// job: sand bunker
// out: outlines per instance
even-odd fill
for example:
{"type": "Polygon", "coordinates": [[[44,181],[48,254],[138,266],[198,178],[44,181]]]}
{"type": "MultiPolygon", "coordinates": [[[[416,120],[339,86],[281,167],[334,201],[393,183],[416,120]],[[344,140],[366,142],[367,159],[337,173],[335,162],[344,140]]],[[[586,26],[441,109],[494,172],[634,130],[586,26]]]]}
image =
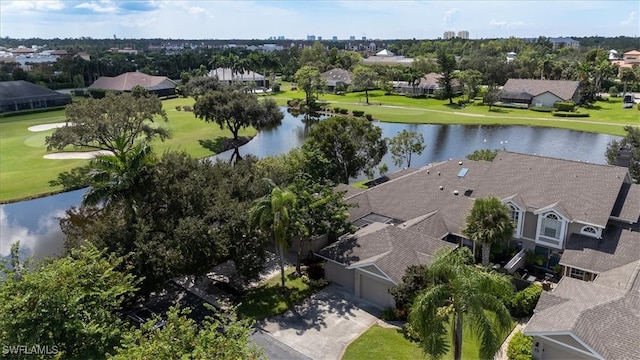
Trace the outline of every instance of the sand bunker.
{"type": "Polygon", "coordinates": [[[54,123],[38,125],[32,126],[27,129],[32,132],[36,132],[45,131],[58,128],[64,127],[68,124],[65,122],[61,122],[57,123],[54,123]]]}
{"type": "Polygon", "coordinates": [[[61,159],[65,160],[70,159],[92,159],[99,155],[112,155],[111,151],[107,151],[101,150],[103,151],[79,152],[64,152],[48,154],[44,155],[44,159],[61,159]]]}

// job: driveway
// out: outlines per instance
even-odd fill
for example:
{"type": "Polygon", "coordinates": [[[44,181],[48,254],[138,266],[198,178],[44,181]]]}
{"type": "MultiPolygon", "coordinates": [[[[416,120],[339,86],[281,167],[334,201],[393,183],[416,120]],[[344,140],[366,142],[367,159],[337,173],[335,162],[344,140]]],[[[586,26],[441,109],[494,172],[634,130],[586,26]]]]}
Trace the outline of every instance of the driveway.
{"type": "MultiPolygon", "coordinates": [[[[284,314],[270,318],[258,324],[264,334],[268,335],[314,360],[327,359],[340,359],[343,352],[347,345],[377,321],[383,310],[376,305],[362,299],[355,298],[353,294],[343,290],[338,285],[330,285],[284,314]]],[[[275,360],[281,359],[271,358],[275,360]]]]}

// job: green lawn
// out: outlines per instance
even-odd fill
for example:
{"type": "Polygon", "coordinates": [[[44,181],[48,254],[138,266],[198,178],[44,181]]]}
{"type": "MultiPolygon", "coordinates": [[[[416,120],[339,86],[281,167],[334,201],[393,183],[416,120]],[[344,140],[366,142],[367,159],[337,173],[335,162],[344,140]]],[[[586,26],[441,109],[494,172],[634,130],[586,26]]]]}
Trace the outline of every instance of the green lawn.
{"type": "MultiPolygon", "coordinates": [[[[402,330],[391,328],[386,328],[377,325],[373,326],[348,346],[342,360],[381,360],[385,359],[394,360],[398,360],[427,359],[418,343],[410,340],[405,337],[402,330]]],[[[468,335],[468,331],[464,329],[463,334],[462,359],[478,359],[478,354],[479,344],[476,338],[468,335]]],[[[442,359],[449,359],[453,358],[453,350],[450,346],[449,352],[442,359]]],[[[515,326],[517,322],[513,322],[511,327],[502,337],[504,340],[515,326]]]]}
{"type": "MultiPolygon", "coordinates": [[[[44,143],[45,137],[54,131],[32,132],[28,131],[28,127],[41,124],[61,122],[65,121],[64,110],[57,111],[8,117],[0,119],[0,203],[19,200],[59,192],[61,188],[49,187],[49,181],[57,178],[57,174],[87,163],[87,160],[49,160],[42,158],[47,152],[44,143]]],[[[214,155],[211,144],[215,144],[217,139],[221,137],[231,137],[231,133],[227,130],[221,130],[218,125],[196,119],[192,112],[176,111],[176,105],[193,105],[193,99],[178,98],[163,101],[163,106],[167,113],[169,122],[160,124],[171,129],[173,136],[165,142],[155,141],[152,145],[156,153],[160,154],[168,150],[182,150],[198,158],[214,155]]],[[[256,130],[251,128],[240,132],[240,136],[252,136],[256,134],[256,130]]]]}
{"type": "MultiPolygon", "coordinates": [[[[348,93],[344,95],[322,94],[318,99],[328,102],[330,107],[338,106],[352,110],[362,110],[373,115],[376,120],[386,122],[437,124],[525,125],[530,126],[544,126],[618,135],[624,135],[623,126],[627,124],[640,125],[640,112],[636,108],[630,109],[622,109],[621,99],[613,98],[607,102],[599,101],[592,108],[579,110],[590,114],[589,118],[563,118],[555,117],[548,113],[536,112],[526,109],[495,108],[490,112],[486,106],[472,104],[464,107],[448,104],[448,100],[424,99],[418,99],[397,95],[384,95],[382,91],[378,90],[369,92],[370,105],[365,104],[364,92],[348,93]]],[[[289,98],[304,98],[304,91],[282,91],[276,94],[266,95],[272,97],[280,104],[284,105],[289,98]]]]}
{"type": "Polygon", "coordinates": [[[287,292],[285,296],[282,291],[280,274],[273,277],[263,284],[256,288],[249,291],[243,296],[237,309],[238,315],[242,318],[249,318],[259,320],[275,315],[283,313],[311,295],[317,291],[301,280],[303,279],[294,275],[295,268],[289,268],[286,272],[286,283],[287,292]]]}

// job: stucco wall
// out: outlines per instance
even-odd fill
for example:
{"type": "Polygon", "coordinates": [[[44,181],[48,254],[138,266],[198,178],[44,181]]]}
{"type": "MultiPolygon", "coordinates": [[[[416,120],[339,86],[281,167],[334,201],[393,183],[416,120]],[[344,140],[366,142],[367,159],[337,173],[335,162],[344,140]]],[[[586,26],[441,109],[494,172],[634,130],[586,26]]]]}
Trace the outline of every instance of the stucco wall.
{"type": "Polygon", "coordinates": [[[526,238],[533,239],[535,239],[537,226],[537,216],[530,212],[525,212],[525,216],[524,219],[522,236],[526,238]]]}
{"type": "Polygon", "coordinates": [[[534,344],[532,355],[539,360],[564,360],[568,359],[577,360],[593,360],[597,358],[570,349],[549,341],[536,337],[534,339],[533,346],[534,344]],[[538,343],[538,347],[536,350],[536,343],[538,343]]]}
{"type": "Polygon", "coordinates": [[[541,94],[532,98],[532,106],[537,106],[535,105],[541,104],[541,106],[549,107],[553,107],[555,102],[559,101],[563,101],[563,100],[549,92],[548,92],[541,94]]]}
{"type": "Polygon", "coordinates": [[[344,268],[344,266],[337,264],[333,262],[327,261],[325,265],[325,278],[329,281],[338,284],[342,286],[347,290],[351,292],[355,292],[355,275],[354,270],[349,270],[344,268]]]}

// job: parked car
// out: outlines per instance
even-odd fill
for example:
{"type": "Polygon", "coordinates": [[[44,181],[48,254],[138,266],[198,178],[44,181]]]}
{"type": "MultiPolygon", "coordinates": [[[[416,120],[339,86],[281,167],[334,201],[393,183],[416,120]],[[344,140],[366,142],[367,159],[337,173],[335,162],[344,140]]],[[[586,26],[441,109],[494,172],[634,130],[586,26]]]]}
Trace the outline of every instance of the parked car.
{"type": "Polygon", "coordinates": [[[166,324],[166,320],[161,318],[161,317],[146,307],[143,306],[132,311],[127,314],[127,318],[128,318],[132,321],[138,325],[141,325],[153,319],[158,318],[158,319],[152,329],[157,329],[161,328],[166,324]]]}
{"type": "Polygon", "coordinates": [[[635,104],[635,99],[633,94],[625,94],[623,98],[623,108],[633,108],[633,107],[635,104]]]}

